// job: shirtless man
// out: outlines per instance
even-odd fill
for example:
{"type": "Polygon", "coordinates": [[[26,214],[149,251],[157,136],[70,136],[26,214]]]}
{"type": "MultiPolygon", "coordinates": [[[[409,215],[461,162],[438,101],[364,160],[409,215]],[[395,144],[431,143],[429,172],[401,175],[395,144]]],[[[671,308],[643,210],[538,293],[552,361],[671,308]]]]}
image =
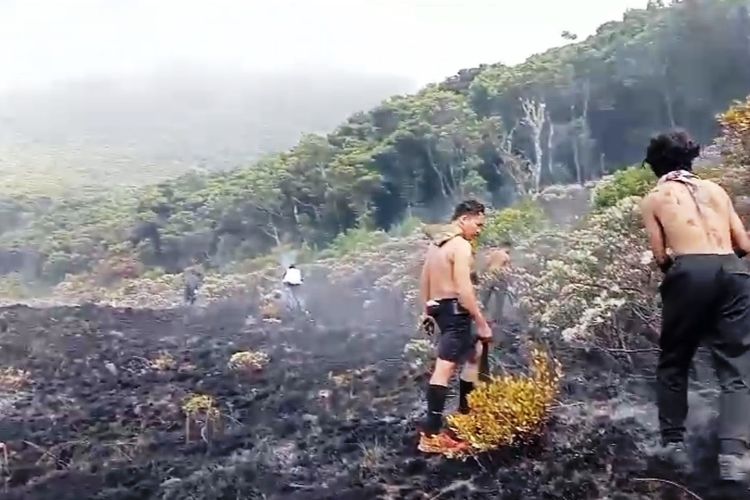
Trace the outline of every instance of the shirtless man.
{"type": "Polygon", "coordinates": [[[467,446],[441,431],[443,423],[442,418],[450,379],[458,365],[464,365],[460,378],[459,411],[468,412],[468,396],[478,379],[478,355],[481,351],[481,341],[491,341],[492,331],[480,310],[471,279],[473,257],[471,241],[478,237],[485,222],[485,206],[474,200],[467,200],[457,205],[452,220],[453,232],[438,240],[434,239],[427,253],[420,280],[420,294],[426,313],[434,318],[440,330],[437,361],[427,391],[427,417],[420,440],[419,449],[424,452],[442,452],[448,449],[458,450],[467,446]],[[472,318],[476,322],[477,336],[472,333],[472,318]]]}
{"type": "Polygon", "coordinates": [[[688,368],[699,344],[705,341],[713,356],[721,388],[718,434],[720,442],[719,466],[722,479],[736,482],[744,479],[750,470],[747,452],[750,441],[750,273],[740,258],[750,251],[750,239],[727,193],[715,183],[700,179],[692,173],[692,163],[700,148],[683,131],[672,131],[653,138],[648,148],[646,160],[658,178],[658,184],[642,201],[642,215],[655,261],[665,274],[660,290],[662,302],[661,352],[657,369],[657,398],[662,445],[659,452],[682,467],[690,469],[690,462],[684,445],[685,421],[688,409],[687,394],[688,368]]]}

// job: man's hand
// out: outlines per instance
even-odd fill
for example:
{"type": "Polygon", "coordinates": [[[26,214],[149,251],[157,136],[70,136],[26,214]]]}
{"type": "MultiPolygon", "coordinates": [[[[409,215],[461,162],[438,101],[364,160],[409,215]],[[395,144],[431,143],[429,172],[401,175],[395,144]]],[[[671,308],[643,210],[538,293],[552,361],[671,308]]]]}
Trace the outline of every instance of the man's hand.
{"type": "Polygon", "coordinates": [[[493,336],[492,331],[489,325],[486,321],[482,321],[477,323],[477,336],[480,341],[488,343],[492,341],[493,336]]]}

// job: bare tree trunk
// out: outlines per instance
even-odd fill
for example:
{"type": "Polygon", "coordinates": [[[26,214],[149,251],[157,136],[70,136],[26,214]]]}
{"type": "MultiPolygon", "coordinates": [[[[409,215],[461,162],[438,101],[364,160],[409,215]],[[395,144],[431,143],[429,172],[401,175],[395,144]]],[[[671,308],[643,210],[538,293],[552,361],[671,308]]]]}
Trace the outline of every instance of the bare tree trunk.
{"type": "Polygon", "coordinates": [[[549,128],[547,144],[547,156],[548,170],[550,174],[554,174],[554,149],[553,142],[555,131],[555,127],[548,112],[547,114],[547,121],[549,124],[549,128]]]}
{"type": "Polygon", "coordinates": [[[266,226],[263,230],[267,235],[273,238],[277,246],[281,246],[281,241],[279,233],[277,228],[270,219],[266,226]]]}
{"type": "Polygon", "coordinates": [[[676,124],[671,94],[666,84],[663,90],[663,96],[666,104],[667,116],[669,121],[670,127],[675,128],[676,124]]]}
{"type": "MultiPolygon", "coordinates": [[[[517,120],[512,128],[500,136],[499,144],[499,148],[505,169],[505,174],[509,175],[515,182],[516,189],[521,196],[528,195],[528,185],[531,172],[529,172],[513,152],[513,139],[519,123],[517,120]]],[[[493,166],[499,177],[503,177],[503,172],[495,162],[493,166]]]]}
{"type": "Polygon", "coordinates": [[[578,145],[579,139],[577,135],[573,138],[573,142],[572,144],[573,148],[574,162],[576,169],[576,177],[578,184],[582,185],[583,181],[582,170],[579,155],[579,143],[578,145]]]}
{"type": "Polygon", "coordinates": [[[541,181],[541,174],[543,162],[543,153],[541,143],[541,139],[542,133],[546,119],[546,102],[522,98],[521,102],[524,115],[523,122],[531,129],[533,136],[535,152],[535,160],[533,166],[533,188],[534,192],[539,192],[541,181]]]}
{"type": "Polygon", "coordinates": [[[428,162],[437,175],[440,182],[441,190],[444,198],[449,198],[448,187],[446,182],[445,177],[436,165],[435,165],[432,153],[429,146],[425,148],[426,157],[427,155],[428,162]]]}
{"type": "Polygon", "coordinates": [[[299,214],[298,207],[296,203],[293,203],[293,218],[296,226],[297,225],[299,224],[299,214]]]}
{"type": "MultiPolygon", "coordinates": [[[[572,128],[572,144],[574,164],[576,172],[576,180],[579,185],[583,183],[582,167],[580,159],[580,147],[579,143],[581,137],[584,133],[585,125],[581,126],[581,121],[585,119],[581,117],[575,118],[575,105],[571,103],[570,112],[572,128]]],[[[584,109],[585,111],[585,104],[584,109]]]]}
{"type": "Polygon", "coordinates": [[[584,84],[584,93],[583,110],[581,118],[582,122],[582,129],[581,133],[584,140],[586,148],[585,157],[586,165],[583,165],[580,158],[580,153],[576,153],[579,157],[576,161],[577,163],[577,168],[580,172],[579,177],[579,183],[582,185],[587,175],[584,174],[584,168],[590,176],[592,170],[588,161],[592,159],[592,148],[591,133],[588,121],[589,108],[590,102],[590,90],[591,86],[588,77],[584,84]]]}
{"type": "Polygon", "coordinates": [[[505,152],[506,154],[511,155],[513,154],[512,149],[513,139],[517,128],[519,124],[517,120],[513,127],[506,133],[504,135],[501,139],[501,150],[505,152]]]}

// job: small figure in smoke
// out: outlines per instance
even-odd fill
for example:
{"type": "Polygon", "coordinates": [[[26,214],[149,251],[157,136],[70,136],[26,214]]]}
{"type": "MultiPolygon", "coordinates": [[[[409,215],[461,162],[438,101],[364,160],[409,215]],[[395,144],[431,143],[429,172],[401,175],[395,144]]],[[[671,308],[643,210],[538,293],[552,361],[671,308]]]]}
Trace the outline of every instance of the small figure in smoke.
{"type": "Polygon", "coordinates": [[[427,390],[427,416],[420,439],[419,448],[422,452],[439,453],[466,449],[469,444],[456,440],[443,430],[443,412],[448,390],[448,383],[458,365],[464,365],[460,376],[459,397],[459,412],[469,412],[468,396],[474,388],[479,376],[479,361],[482,351],[482,343],[489,343],[492,339],[492,332],[480,309],[471,279],[473,260],[472,242],[478,237],[485,222],[485,206],[476,200],[467,200],[456,206],[450,226],[439,226],[430,234],[431,240],[422,270],[420,282],[420,295],[426,314],[432,318],[440,332],[437,360],[427,390]],[[472,330],[472,318],[476,323],[476,336],[472,330]]]}
{"type": "Polygon", "coordinates": [[[491,322],[501,322],[503,318],[503,313],[507,296],[509,292],[509,277],[508,273],[511,261],[510,252],[512,248],[512,244],[509,240],[503,242],[496,248],[491,250],[487,255],[485,260],[484,271],[477,277],[480,284],[481,282],[481,302],[484,308],[486,316],[491,322]]]}
{"type": "Polygon", "coordinates": [[[660,290],[662,302],[661,350],[657,370],[657,400],[661,437],[660,455],[687,469],[691,464],[684,444],[685,422],[688,410],[688,370],[699,344],[704,342],[712,353],[721,388],[718,434],[720,447],[718,459],[721,479],[741,482],[750,471],[750,428],[747,419],[750,414],[750,272],[746,263],[739,259],[750,252],[750,238],[727,193],[718,184],[701,179],[692,172],[692,164],[701,149],[684,131],[671,131],[659,135],[651,140],[644,163],[648,163],[658,178],[657,186],[642,200],[641,212],[654,259],[665,275],[660,290]]]}
{"type": "Polygon", "coordinates": [[[287,269],[281,282],[285,285],[287,291],[288,305],[295,310],[304,310],[304,306],[302,302],[302,299],[299,293],[299,287],[303,284],[303,280],[301,272],[293,263],[287,269]]]}
{"type": "Polygon", "coordinates": [[[194,265],[186,268],[183,274],[184,278],[184,299],[186,304],[193,305],[197,299],[197,293],[203,282],[204,275],[199,266],[194,265]]]}

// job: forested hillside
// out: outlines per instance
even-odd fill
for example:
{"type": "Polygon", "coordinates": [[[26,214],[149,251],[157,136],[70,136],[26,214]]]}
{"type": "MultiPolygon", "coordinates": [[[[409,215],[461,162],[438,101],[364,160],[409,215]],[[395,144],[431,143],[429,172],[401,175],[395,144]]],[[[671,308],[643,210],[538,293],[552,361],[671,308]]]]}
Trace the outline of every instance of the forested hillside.
{"type": "Polygon", "coordinates": [[[102,200],[99,204],[68,201],[24,228],[4,234],[5,246],[17,248],[14,259],[47,281],[56,282],[70,272],[88,271],[100,260],[130,255],[132,246],[140,263],[177,270],[194,258],[214,263],[261,254],[284,242],[320,247],[354,226],[388,228],[411,213],[427,216],[441,213],[460,197],[471,195],[489,199],[498,207],[553,182],[583,182],[641,159],[648,136],[662,127],[685,126],[705,142],[717,133],[716,114],[750,92],[750,21],[746,0],[693,0],[628,12],[621,22],[607,23],[587,40],[548,51],[514,67],[494,65],[463,71],[444,83],[429,86],[414,95],[390,98],[369,112],[355,114],[327,136],[307,135],[293,149],[232,172],[190,176],[142,190],[137,196],[102,200]],[[18,254],[33,255],[33,267],[18,254]]]}

